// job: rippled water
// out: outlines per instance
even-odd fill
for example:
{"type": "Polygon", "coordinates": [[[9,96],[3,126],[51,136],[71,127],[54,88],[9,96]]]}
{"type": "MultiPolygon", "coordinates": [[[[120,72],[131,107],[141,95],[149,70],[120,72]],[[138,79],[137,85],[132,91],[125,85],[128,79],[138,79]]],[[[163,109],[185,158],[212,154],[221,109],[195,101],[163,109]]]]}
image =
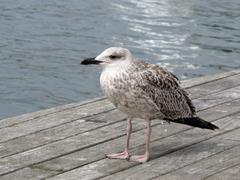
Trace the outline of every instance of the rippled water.
{"type": "Polygon", "coordinates": [[[76,0],[0,0],[0,7],[0,118],[11,116],[59,105],[89,99],[100,95],[99,80],[100,69],[94,66],[79,66],[80,60],[86,57],[95,56],[107,47],[114,46],[121,46],[129,48],[136,56],[152,63],[157,63],[167,68],[183,79],[231,70],[240,67],[240,0],[180,0],[123,0],[119,1],[95,0],[82,1],[76,0]]]}

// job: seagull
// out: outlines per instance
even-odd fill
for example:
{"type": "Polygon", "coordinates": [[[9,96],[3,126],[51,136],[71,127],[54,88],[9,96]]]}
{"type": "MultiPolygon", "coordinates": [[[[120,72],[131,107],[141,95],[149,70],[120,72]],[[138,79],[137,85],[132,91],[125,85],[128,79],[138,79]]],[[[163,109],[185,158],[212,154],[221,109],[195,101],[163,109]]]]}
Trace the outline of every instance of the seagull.
{"type": "Polygon", "coordinates": [[[102,52],[101,54],[94,58],[90,58],[84,59],[81,63],[82,65],[97,64],[102,67],[102,72],[100,78],[100,82],[101,88],[104,94],[111,102],[115,107],[127,115],[127,136],[125,148],[123,152],[105,155],[109,158],[116,159],[122,159],[142,163],[149,160],[149,148],[151,132],[151,120],[156,119],[165,120],[169,122],[179,123],[200,128],[214,130],[219,128],[213,124],[202,119],[197,116],[195,108],[187,93],[180,85],[178,78],[170,72],[156,64],[150,64],[136,58],[132,54],[128,49],[120,47],[110,47],[102,52]],[[131,132],[132,132],[132,118],[136,118],[145,119],[147,126],[147,134],[144,154],[131,156],[129,150],[131,132]]]}

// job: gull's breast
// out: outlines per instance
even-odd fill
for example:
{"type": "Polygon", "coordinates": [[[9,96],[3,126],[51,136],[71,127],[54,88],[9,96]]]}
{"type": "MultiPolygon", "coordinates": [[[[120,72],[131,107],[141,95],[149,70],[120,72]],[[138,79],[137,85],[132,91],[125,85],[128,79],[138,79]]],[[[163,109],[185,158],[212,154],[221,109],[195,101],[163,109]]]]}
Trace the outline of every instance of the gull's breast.
{"type": "Polygon", "coordinates": [[[103,92],[106,97],[116,106],[118,105],[121,100],[121,98],[126,91],[127,91],[126,85],[127,84],[123,82],[123,77],[124,79],[122,72],[117,71],[113,69],[110,69],[103,71],[100,77],[100,84],[103,92]]]}
{"type": "Polygon", "coordinates": [[[158,108],[153,101],[144,95],[145,94],[142,90],[138,88],[139,78],[132,78],[129,72],[114,71],[108,70],[110,71],[103,71],[100,78],[100,82],[102,90],[105,96],[121,111],[125,113],[134,117],[145,118],[153,119],[157,116],[161,116],[161,114],[158,108]]]}

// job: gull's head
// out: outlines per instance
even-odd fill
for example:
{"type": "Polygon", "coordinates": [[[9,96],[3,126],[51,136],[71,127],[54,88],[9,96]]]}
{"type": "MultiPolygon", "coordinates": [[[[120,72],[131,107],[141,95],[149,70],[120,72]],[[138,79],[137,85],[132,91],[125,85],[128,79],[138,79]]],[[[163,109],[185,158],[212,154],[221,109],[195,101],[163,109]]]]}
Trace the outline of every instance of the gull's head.
{"type": "Polygon", "coordinates": [[[112,47],[105,50],[100,54],[97,57],[93,58],[89,58],[85,59],[80,63],[84,65],[93,64],[98,64],[102,66],[103,67],[110,65],[114,65],[127,64],[132,61],[132,57],[131,52],[127,49],[119,47],[112,47]]]}

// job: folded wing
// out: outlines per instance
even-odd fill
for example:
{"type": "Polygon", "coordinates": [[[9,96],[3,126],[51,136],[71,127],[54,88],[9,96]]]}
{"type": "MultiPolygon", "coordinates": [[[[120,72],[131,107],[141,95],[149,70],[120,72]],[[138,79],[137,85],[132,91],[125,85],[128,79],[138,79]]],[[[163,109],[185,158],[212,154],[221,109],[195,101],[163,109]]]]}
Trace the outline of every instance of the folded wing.
{"type": "Polygon", "coordinates": [[[164,114],[166,119],[170,119],[172,120],[180,118],[192,117],[195,116],[196,111],[186,91],[180,87],[179,82],[176,76],[164,69],[157,65],[147,64],[146,68],[142,69],[140,72],[141,80],[139,84],[139,88],[141,88],[145,94],[144,95],[152,99],[152,100],[160,110],[162,114],[164,114]]]}

